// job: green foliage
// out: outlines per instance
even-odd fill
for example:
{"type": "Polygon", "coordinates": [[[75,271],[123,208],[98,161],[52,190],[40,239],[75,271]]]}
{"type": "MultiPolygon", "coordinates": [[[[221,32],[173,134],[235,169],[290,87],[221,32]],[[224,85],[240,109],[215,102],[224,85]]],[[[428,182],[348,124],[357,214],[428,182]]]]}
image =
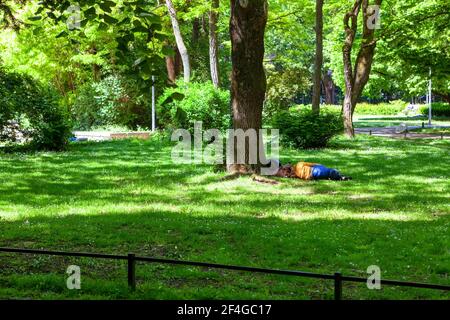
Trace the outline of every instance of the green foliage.
{"type": "Polygon", "coordinates": [[[224,131],[230,127],[230,98],[228,90],[215,89],[213,85],[209,83],[192,83],[188,84],[180,83],[178,88],[167,88],[159,100],[159,107],[158,114],[160,126],[193,130],[195,121],[203,121],[203,129],[217,129],[224,131]]]}
{"type": "Polygon", "coordinates": [[[408,103],[404,102],[400,100],[396,100],[388,103],[371,104],[367,103],[357,103],[355,110],[355,114],[360,115],[397,115],[403,111],[404,111],[408,103]]]}
{"type": "MultiPolygon", "coordinates": [[[[372,104],[364,102],[361,102],[356,105],[355,115],[366,115],[393,116],[401,114],[405,110],[408,103],[400,100],[396,100],[388,103],[384,103],[372,104]]],[[[321,110],[337,114],[337,113],[341,113],[342,105],[322,105],[321,110]]],[[[290,108],[293,110],[311,109],[311,105],[298,105],[290,108]]]]}
{"type": "Polygon", "coordinates": [[[343,131],[343,123],[342,118],[339,113],[326,111],[322,111],[319,116],[313,113],[310,108],[304,108],[300,110],[293,109],[281,112],[276,115],[273,120],[273,128],[280,129],[281,143],[286,146],[303,149],[320,148],[326,147],[331,138],[339,134],[343,131]]]}
{"type": "Polygon", "coordinates": [[[76,101],[71,109],[76,129],[81,129],[88,130],[95,126],[104,126],[117,124],[119,115],[118,112],[118,102],[124,93],[119,80],[115,77],[108,77],[96,83],[89,83],[80,88],[76,101]]]}
{"type": "MultiPolygon", "coordinates": [[[[450,117],[450,104],[446,103],[432,103],[432,116],[450,117]]],[[[429,108],[428,105],[424,105],[426,106],[421,106],[419,110],[422,115],[428,116],[429,112],[429,108]]]]}
{"type": "MultiPolygon", "coordinates": [[[[295,179],[280,179],[281,185],[257,184],[249,176],[220,183],[225,173],[214,173],[209,165],[171,163],[172,145],[152,138],[146,142],[133,140],[75,144],[68,154],[0,155],[0,179],[3,188],[14,192],[1,192],[0,231],[4,245],[12,243],[18,247],[43,248],[59,247],[64,250],[119,253],[129,250],[146,257],[156,251],[162,257],[236,265],[247,265],[280,269],[293,269],[332,274],[338,269],[346,275],[365,275],[368,263],[374,260],[389,271],[389,278],[448,285],[449,268],[447,245],[449,237],[448,201],[442,201],[448,192],[448,168],[442,160],[448,158],[450,140],[429,141],[390,139],[362,135],[351,141],[344,138],[333,140],[333,148],[318,150],[281,150],[282,163],[295,163],[300,160],[323,163],[353,177],[354,182],[341,184],[331,181],[312,182],[295,179]],[[263,219],[256,213],[264,213],[263,219]]],[[[127,290],[126,274],[122,262],[111,266],[110,261],[99,259],[76,259],[84,273],[82,290],[66,290],[66,278],[60,267],[66,262],[55,257],[31,258],[25,255],[10,255],[0,260],[0,299],[20,298],[47,299],[223,299],[332,299],[331,283],[287,277],[278,277],[238,272],[223,273],[198,268],[160,267],[144,263],[138,266],[139,282],[136,291],[127,290]],[[268,281],[277,289],[268,291],[268,281]]],[[[347,285],[344,290],[345,299],[448,299],[448,291],[387,287],[382,290],[369,290],[363,285],[347,285]]]]}
{"type": "MultiPolygon", "coordinates": [[[[54,93],[50,90],[40,85],[29,77],[13,73],[9,73],[0,69],[0,132],[5,132],[12,121],[18,122],[20,129],[28,132],[33,148],[41,150],[63,150],[67,144],[70,134],[71,134],[67,116],[58,104],[54,93]]],[[[0,139],[7,142],[15,142],[12,138],[4,135],[0,135],[0,139]]]]}
{"type": "Polygon", "coordinates": [[[293,103],[295,98],[301,93],[306,93],[309,89],[311,84],[310,81],[310,75],[307,70],[299,68],[287,68],[277,72],[273,67],[268,69],[267,83],[266,102],[264,108],[264,115],[269,117],[274,115],[278,111],[288,109],[293,103]]]}
{"type": "Polygon", "coordinates": [[[150,122],[148,103],[144,98],[138,94],[137,84],[131,80],[125,80],[117,76],[111,75],[100,81],[84,85],[78,92],[77,98],[71,109],[71,113],[76,129],[86,130],[90,130],[96,127],[119,126],[125,126],[132,129],[136,129],[139,127],[147,127],[150,122]]]}
{"type": "MultiPolygon", "coordinates": [[[[40,2],[34,16],[29,19],[34,32],[38,34],[43,31],[42,21],[48,21],[57,26],[65,26],[56,37],[70,41],[72,45],[83,43],[88,38],[98,38],[102,45],[108,46],[107,52],[103,52],[103,56],[114,60],[114,65],[118,64],[133,68],[136,74],[143,80],[149,80],[163,61],[165,47],[164,43],[168,35],[162,30],[161,17],[154,11],[157,5],[156,1],[136,1],[125,0],[118,2],[107,0],[94,1],[86,0],[73,1],[69,0],[55,1],[45,0],[40,2]],[[71,8],[79,9],[79,17],[75,14],[71,8]],[[67,31],[66,22],[72,22],[72,26],[67,31]]],[[[81,53],[81,58],[84,62],[99,60],[104,61],[104,57],[83,57],[86,53],[81,53]]],[[[96,52],[95,47],[95,41],[93,41],[94,47],[92,51],[96,52]]]]}

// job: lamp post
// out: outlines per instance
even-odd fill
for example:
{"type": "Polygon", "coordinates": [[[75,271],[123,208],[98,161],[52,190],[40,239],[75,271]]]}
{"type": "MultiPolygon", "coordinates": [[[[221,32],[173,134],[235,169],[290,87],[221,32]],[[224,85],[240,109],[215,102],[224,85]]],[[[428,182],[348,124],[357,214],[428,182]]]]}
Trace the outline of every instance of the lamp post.
{"type": "Polygon", "coordinates": [[[431,77],[432,71],[431,73],[431,68],[430,66],[429,73],[429,77],[428,98],[429,110],[428,119],[428,123],[431,127],[432,123],[432,82],[431,77]]]}

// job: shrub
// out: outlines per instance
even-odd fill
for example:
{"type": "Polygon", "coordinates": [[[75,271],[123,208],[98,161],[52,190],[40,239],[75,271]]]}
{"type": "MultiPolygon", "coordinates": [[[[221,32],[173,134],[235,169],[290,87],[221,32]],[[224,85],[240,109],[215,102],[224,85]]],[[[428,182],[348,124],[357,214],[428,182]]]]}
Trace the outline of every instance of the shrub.
{"type": "Polygon", "coordinates": [[[192,83],[186,84],[182,83],[176,88],[170,88],[166,89],[158,101],[158,114],[159,126],[165,128],[181,128],[193,131],[195,121],[203,121],[203,129],[217,129],[224,131],[230,127],[230,96],[228,91],[217,89],[210,83],[192,83]]]}
{"type": "MultiPolygon", "coordinates": [[[[387,103],[372,104],[366,103],[357,103],[354,115],[379,115],[394,116],[406,110],[408,103],[399,100],[398,100],[387,103]]],[[[321,110],[329,111],[335,113],[340,113],[342,109],[342,105],[321,105],[321,110]]],[[[301,109],[311,109],[311,105],[299,105],[294,108],[301,109]]]]}
{"type": "Polygon", "coordinates": [[[339,134],[343,131],[343,122],[340,113],[323,110],[321,111],[320,115],[313,114],[310,109],[305,109],[299,110],[291,109],[291,110],[281,112],[274,117],[272,125],[280,130],[281,142],[284,145],[296,148],[310,149],[311,148],[321,148],[326,147],[331,138],[339,134]]]}
{"type": "Polygon", "coordinates": [[[74,120],[75,127],[78,129],[88,130],[95,126],[104,126],[117,124],[118,114],[118,102],[124,93],[119,79],[112,76],[104,79],[98,82],[90,83],[86,84],[79,89],[77,98],[72,108],[72,116],[74,120]]]}
{"type": "Polygon", "coordinates": [[[403,111],[404,111],[408,103],[404,102],[400,100],[396,100],[388,103],[371,104],[367,103],[359,103],[356,105],[355,112],[356,115],[386,115],[392,116],[397,115],[403,111]]]}
{"type": "MultiPolygon", "coordinates": [[[[321,112],[325,112],[326,114],[331,113],[336,115],[337,116],[341,114],[342,106],[338,105],[321,105],[320,108],[321,112]]],[[[312,106],[313,105],[310,104],[306,105],[296,105],[288,109],[292,112],[299,112],[308,111],[312,110],[312,106]]]]}
{"type": "Polygon", "coordinates": [[[81,130],[92,130],[99,127],[120,126],[135,130],[140,127],[143,128],[148,128],[151,122],[150,99],[147,95],[142,94],[141,85],[132,79],[125,79],[115,75],[111,75],[97,82],[87,83],[78,90],[76,99],[71,108],[71,116],[73,120],[75,128],[81,130]]]}
{"type": "Polygon", "coordinates": [[[63,150],[67,144],[71,131],[67,115],[58,104],[58,100],[55,93],[39,84],[27,76],[7,72],[0,69],[0,136],[0,140],[8,143],[15,142],[13,137],[1,133],[6,133],[13,123],[23,134],[31,140],[31,144],[35,149],[44,150],[63,150]]]}
{"type": "MultiPolygon", "coordinates": [[[[432,116],[450,117],[450,104],[446,103],[440,103],[442,102],[438,103],[432,103],[432,116]]],[[[428,116],[429,112],[429,108],[428,105],[423,105],[425,106],[421,106],[419,110],[422,115],[428,116]]]]}
{"type": "Polygon", "coordinates": [[[265,118],[269,118],[273,116],[279,111],[286,110],[293,104],[295,98],[300,94],[309,92],[311,84],[310,81],[310,75],[308,70],[294,66],[281,70],[276,70],[276,68],[269,66],[267,70],[267,85],[266,100],[263,112],[265,118]]]}

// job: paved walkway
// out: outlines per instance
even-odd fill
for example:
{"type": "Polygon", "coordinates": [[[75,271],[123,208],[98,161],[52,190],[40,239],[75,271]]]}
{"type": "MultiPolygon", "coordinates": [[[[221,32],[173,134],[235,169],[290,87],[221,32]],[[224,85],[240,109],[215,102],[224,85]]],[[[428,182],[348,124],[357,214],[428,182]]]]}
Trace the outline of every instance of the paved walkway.
{"type": "Polygon", "coordinates": [[[147,139],[150,137],[151,133],[150,131],[140,132],[118,132],[96,131],[74,131],[73,134],[79,141],[98,141],[113,140],[130,138],[147,139]]]}
{"type": "MultiPolygon", "coordinates": [[[[356,134],[367,134],[375,136],[380,136],[392,138],[422,139],[450,139],[450,133],[446,133],[442,134],[438,133],[423,133],[409,132],[412,130],[423,128],[420,126],[393,126],[391,127],[378,127],[360,128],[356,128],[355,131],[356,134]]],[[[425,126],[425,128],[450,128],[449,126],[425,126]]]]}

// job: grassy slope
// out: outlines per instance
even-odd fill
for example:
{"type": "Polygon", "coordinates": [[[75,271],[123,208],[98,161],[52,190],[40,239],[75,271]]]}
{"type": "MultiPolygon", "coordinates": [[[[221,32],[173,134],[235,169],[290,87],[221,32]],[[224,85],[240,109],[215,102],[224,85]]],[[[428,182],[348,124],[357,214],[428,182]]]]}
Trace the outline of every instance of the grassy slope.
{"type": "MultiPolygon", "coordinates": [[[[341,183],[332,181],[309,182],[290,180],[275,186],[258,184],[247,178],[224,182],[218,181],[223,174],[215,174],[209,166],[173,165],[170,159],[170,147],[160,141],[127,141],[73,145],[70,153],[43,153],[32,155],[0,155],[0,246],[117,253],[134,252],[141,255],[222,263],[332,273],[339,270],[348,275],[365,275],[366,268],[373,264],[379,265],[385,278],[449,284],[450,263],[448,154],[450,143],[446,141],[401,141],[359,136],[353,144],[339,138],[330,149],[318,151],[284,151],[283,161],[307,160],[319,162],[337,168],[354,177],[354,181],[341,183]]],[[[332,282],[322,281],[157,265],[138,265],[138,290],[134,294],[126,290],[126,266],[121,262],[0,254],[0,297],[69,298],[332,298],[332,282]],[[76,292],[65,289],[65,270],[70,263],[80,265],[82,273],[82,290],[76,292]]],[[[437,291],[419,289],[385,288],[380,291],[369,291],[361,284],[345,283],[344,298],[449,298],[448,294],[437,291]]]]}

